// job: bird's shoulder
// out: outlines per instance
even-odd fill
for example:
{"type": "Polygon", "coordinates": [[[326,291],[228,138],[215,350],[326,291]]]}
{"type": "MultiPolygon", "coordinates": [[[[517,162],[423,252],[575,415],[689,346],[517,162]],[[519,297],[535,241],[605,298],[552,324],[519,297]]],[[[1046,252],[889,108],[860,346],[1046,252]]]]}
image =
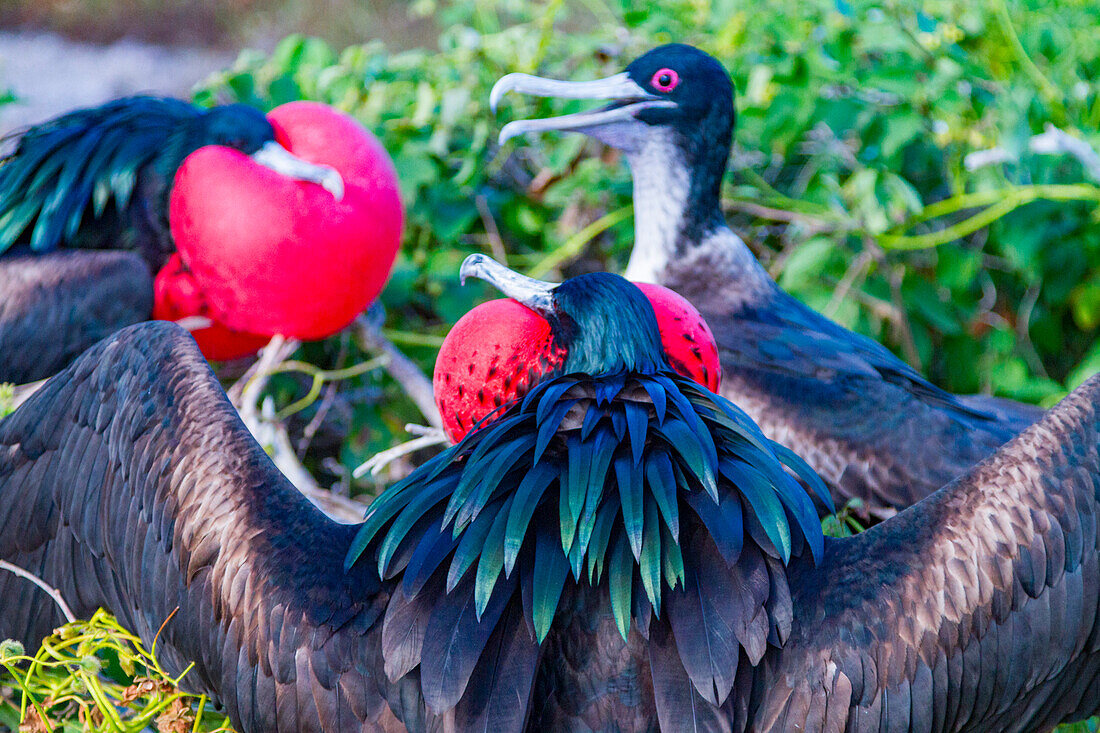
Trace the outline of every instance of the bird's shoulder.
{"type": "MultiPolygon", "coordinates": [[[[901,720],[919,727],[927,721],[993,721],[996,700],[1024,699],[1045,681],[1025,670],[1074,664],[1092,627],[1081,620],[1096,617],[1096,511],[1100,488],[1096,402],[1100,395],[1100,380],[1094,379],[1037,423],[960,479],[895,517],[852,538],[828,541],[822,563],[795,565],[790,578],[795,615],[790,641],[768,661],[773,683],[760,706],[761,720],[775,726],[816,725],[826,730],[863,729],[901,720]]],[[[1066,705],[1079,704],[1080,698],[1067,698],[1066,705]]],[[[1009,704],[999,710],[1024,711],[1009,704]]]]}

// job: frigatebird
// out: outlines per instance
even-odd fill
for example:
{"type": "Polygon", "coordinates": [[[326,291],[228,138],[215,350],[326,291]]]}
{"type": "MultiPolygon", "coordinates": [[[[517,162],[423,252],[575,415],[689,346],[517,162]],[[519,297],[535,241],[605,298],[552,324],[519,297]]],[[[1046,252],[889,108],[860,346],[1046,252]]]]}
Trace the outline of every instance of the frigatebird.
{"type": "MultiPolygon", "coordinates": [[[[138,324],[102,341],[0,423],[0,557],[42,576],[82,615],[104,605],[148,640],[159,632],[157,649],[170,672],[195,663],[184,684],[215,695],[243,731],[437,730],[1031,730],[1100,708],[1099,644],[1100,376],[1089,381],[1019,436],[944,489],[857,537],[823,539],[807,492],[783,468],[798,469],[807,485],[819,485],[798,460],[763,435],[741,410],[670,367],[650,301],[619,276],[599,272],[554,285],[525,279],[475,255],[463,273],[488,279],[548,322],[559,358],[530,362],[538,379],[515,387],[460,442],[381,495],[358,528],[329,522],[281,476],[241,423],[191,340],[174,324],[138,324]]],[[[0,576],[0,635],[34,642],[61,621],[39,590],[13,577],[0,576]]],[[[524,350],[522,342],[481,347],[524,350]]]]}
{"type": "MultiPolygon", "coordinates": [[[[74,111],[24,131],[0,165],[0,268],[17,267],[23,280],[37,267],[43,283],[51,278],[56,258],[33,260],[59,250],[121,250],[136,253],[156,280],[155,293],[146,278],[134,279],[133,288],[146,290],[134,300],[151,306],[136,317],[180,319],[196,315],[212,324],[193,333],[213,359],[253,352],[274,334],[317,339],[345,325],[380,292],[400,237],[401,209],[393,166],[378,142],[348,116],[316,103],[292,103],[266,114],[242,104],[203,109],[177,99],[142,96],[115,100],[99,107],[74,111]]],[[[58,320],[73,297],[57,290],[56,305],[39,293],[40,323],[58,320]]],[[[28,355],[51,350],[54,334],[42,328],[23,346],[28,355]]],[[[14,378],[16,369],[1,359],[0,382],[14,378]]],[[[43,361],[31,377],[48,376],[53,366],[43,361]]],[[[84,342],[86,348],[98,332],[98,322],[84,342]]],[[[9,303],[15,295],[4,290],[0,298],[9,303]]],[[[80,324],[83,315],[64,312],[80,324]]],[[[81,288],[97,287],[86,279],[81,288]]]]}
{"type": "Polygon", "coordinates": [[[938,388],[880,344],[840,326],[781,290],[742,240],[728,227],[720,207],[720,189],[727,166],[735,119],[732,82],[720,62],[687,44],[668,44],[647,52],[614,76],[594,81],[570,82],[512,73],[499,80],[490,94],[493,109],[509,90],[550,97],[611,100],[605,108],[553,118],[511,121],[500,132],[501,143],[517,135],[556,130],[581,132],[623,152],[633,175],[635,242],[625,274],[631,280],[659,283],[679,292],[698,308],[717,336],[724,376],[722,393],[749,413],[765,432],[806,459],[827,482],[838,505],[859,497],[870,514],[887,515],[910,504],[952,480],[1040,416],[1039,408],[985,396],[957,396],[938,388]]]}

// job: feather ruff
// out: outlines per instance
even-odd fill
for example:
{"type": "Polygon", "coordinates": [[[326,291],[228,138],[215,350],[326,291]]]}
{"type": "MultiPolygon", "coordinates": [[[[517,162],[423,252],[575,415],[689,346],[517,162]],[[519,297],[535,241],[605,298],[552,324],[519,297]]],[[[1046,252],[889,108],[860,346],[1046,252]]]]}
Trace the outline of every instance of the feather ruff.
{"type": "Polygon", "coordinates": [[[522,600],[524,624],[511,626],[525,638],[512,642],[517,657],[534,664],[567,588],[585,584],[606,589],[615,621],[624,640],[633,628],[647,636],[651,621],[671,625],[660,638],[674,638],[683,669],[667,673],[688,678],[705,701],[720,706],[733,684],[739,645],[753,664],[758,663],[768,639],[780,644],[790,629],[790,602],[783,565],[808,549],[815,562],[823,553],[823,537],[811,498],[789,469],[827,503],[829,495],[815,473],[770,442],[741,410],[680,375],[663,370],[650,374],[563,375],[536,385],[525,397],[499,409],[457,444],[390,488],[372,504],[347,557],[346,565],[373,560],[383,578],[402,576],[402,593],[425,615],[423,634],[382,651],[404,674],[419,663],[426,701],[436,714],[452,708],[465,696],[471,676],[487,677],[477,663],[502,618],[513,618],[522,600]]]}

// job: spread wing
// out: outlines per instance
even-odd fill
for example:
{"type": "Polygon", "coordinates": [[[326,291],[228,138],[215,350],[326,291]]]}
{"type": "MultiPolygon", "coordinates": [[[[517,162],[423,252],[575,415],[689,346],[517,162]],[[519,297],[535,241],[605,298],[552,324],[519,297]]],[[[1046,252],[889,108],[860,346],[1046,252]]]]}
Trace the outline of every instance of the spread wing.
{"type": "MultiPolygon", "coordinates": [[[[149,642],[174,610],[179,609],[160,634],[157,649],[166,667],[178,672],[194,661],[184,684],[220,699],[241,731],[402,730],[390,708],[412,717],[422,710],[417,683],[409,678],[390,685],[382,674],[380,616],[389,595],[368,563],[345,574],[342,561],[356,529],[329,521],[286,481],[243,426],[190,337],[173,324],[151,322],[130,327],[99,343],[0,423],[0,557],[39,575],[58,588],[77,614],[86,616],[102,605],[149,642]]],[[[0,572],[0,635],[33,643],[62,621],[50,602],[27,582],[0,572]]]]}
{"type": "Polygon", "coordinates": [[[56,252],[37,256],[27,255],[0,257],[0,382],[25,383],[45,378],[59,371],[95,342],[124,327],[150,318],[153,304],[153,282],[146,264],[135,254],[118,251],[97,252],[56,252]]]}
{"type": "Polygon", "coordinates": [[[794,730],[1042,730],[1062,720],[1083,717],[1100,708],[1100,630],[1097,626],[1100,589],[1097,523],[1100,494],[1100,377],[1094,377],[1038,422],[968,474],[901,514],[855,537],[828,543],[824,563],[792,572],[790,580],[795,613],[791,639],[772,659],[756,724],[759,729],[794,730]]]}

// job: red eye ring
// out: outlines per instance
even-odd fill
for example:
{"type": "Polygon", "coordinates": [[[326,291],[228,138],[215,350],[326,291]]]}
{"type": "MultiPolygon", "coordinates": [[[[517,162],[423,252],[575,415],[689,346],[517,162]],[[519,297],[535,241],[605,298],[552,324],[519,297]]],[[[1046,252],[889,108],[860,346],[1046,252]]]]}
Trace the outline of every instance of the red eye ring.
{"type": "Polygon", "coordinates": [[[679,75],[675,70],[668,68],[663,68],[654,73],[651,79],[651,85],[658,91],[668,93],[677,87],[680,81],[679,75]]]}

